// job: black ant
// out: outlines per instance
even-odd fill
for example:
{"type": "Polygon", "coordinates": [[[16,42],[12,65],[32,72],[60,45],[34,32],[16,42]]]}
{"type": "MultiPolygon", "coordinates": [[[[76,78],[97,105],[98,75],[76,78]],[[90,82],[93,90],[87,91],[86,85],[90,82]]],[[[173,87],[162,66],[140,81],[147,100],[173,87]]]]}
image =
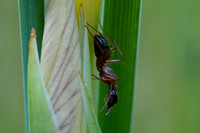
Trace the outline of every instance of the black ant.
{"type": "Polygon", "coordinates": [[[120,62],[124,60],[124,58],[121,52],[116,43],[103,29],[101,25],[100,26],[103,32],[112,40],[113,40],[112,43],[104,36],[97,30],[86,22],[86,27],[91,36],[94,38],[94,47],[96,58],[97,58],[96,61],[97,71],[98,69],[100,78],[96,77],[98,76],[92,75],[92,76],[99,80],[103,81],[104,83],[108,84],[110,91],[108,95],[104,105],[102,109],[101,108],[101,112],[105,107],[107,104],[107,110],[110,110],[105,114],[107,115],[110,113],[113,107],[117,102],[118,98],[118,86],[117,88],[116,83],[119,79],[120,80],[116,75],[115,77],[114,71],[107,65],[109,65],[116,62],[120,62]],[[112,59],[111,60],[110,55],[114,53],[116,51],[118,51],[121,57],[121,59],[112,59]],[[88,27],[92,28],[95,31],[99,34],[94,36],[92,35],[88,27]],[[110,49],[107,43],[108,42],[114,49],[112,50],[110,49]]]}

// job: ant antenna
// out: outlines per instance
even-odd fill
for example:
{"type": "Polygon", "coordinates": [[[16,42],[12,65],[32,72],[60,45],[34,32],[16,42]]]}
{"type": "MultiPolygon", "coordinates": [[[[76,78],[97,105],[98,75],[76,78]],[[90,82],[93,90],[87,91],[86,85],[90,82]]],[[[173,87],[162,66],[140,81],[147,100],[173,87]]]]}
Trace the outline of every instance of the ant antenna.
{"type": "MultiPolygon", "coordinates": [[[[90,31],[87,25],[85,25],[90,35],[94,38],[94,37],[90,31]]],[[[87,22],[86,21],[86,23],[87,23],[87,22]]]]}
{"type": "Polygon", "coordinates": [[[93,27],[89,24],[86,22],[87,26],[88,26],[98,33],[100,34],[98,35],[101,35],[104,39],[105,40],[111,45],[112,45],[112,47],[116,48],[109,40],[105,38],[105,36],[93,27]]]}
{"type": "MultiPolygon", "coordinates": [[[[81,3],[79,9],[79,13],[82,14],[84,19],[85,19],[85,15],[83,7],[83,3],[81,3]]],[[[94,37],[91,33],[87,25],[84,24],[86,27],[91,36],[94,38],[94,37]]],[[[88,22],[83,22],[86,23],[88,22]]]]}
{"type": "Polygon", "coordinates": [[[101,29],[110,39],[114,41],[114,39],[112,39],[110,35],[104,30],[100,22],[100,20],[99,18],[99,22],[98,22],[101,29]]]}
{"type": "Polygon", "coordinates": [[[108,37],[112,40],[113,40],[113,43],[112,43],[107,39],[106,38],[102,33],[97,30],[89,24],[86,22],[86,26],[89,32],[93,37],[94,39],[94,37],[91,33],[88,28],[88,26],[98,33],[99,33],[100,36],[103,37],[104,41],[105,39],[107,43],[108,42],[111,46],[115,48],[115,50],[111,51],[110,55],[111,54],[113,53],[117,50],[118,51],[122,59],[120,60],[115,61],[115,62],[119,62],[124,60],[123,54],[121,52],[115,41],[106,33],[103,29],[101,25],[100,26],[103,32],[107,35],[108,35],[108,37]]]}

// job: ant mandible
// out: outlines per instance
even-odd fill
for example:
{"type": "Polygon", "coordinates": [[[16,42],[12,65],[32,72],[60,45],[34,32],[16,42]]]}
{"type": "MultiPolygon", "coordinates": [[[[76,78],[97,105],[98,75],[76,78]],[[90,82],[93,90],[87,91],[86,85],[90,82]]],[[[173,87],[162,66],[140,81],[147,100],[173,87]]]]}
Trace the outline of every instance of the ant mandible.
{"type": "Polygon", "coordinates": [[[104,36],[97,30],[86,22],[86,27],[91,36],[94,38],[94,47],[96,59],[96,66],[99,73],[100,78],[94,75],[91,75],[94,77],[99,80],[103,81],[104,83],[108,84],[110,91],[103,107],[100,111],[102,111],[105,107],[107,104],[107,108],[108,112],[105,114],[107,115],[110,113],[113,107],[117,102],[118,98],[118,87],[116,86],[116,82],[120,80],[116,75],[115,77],[114,71],[107,65],[109,65],[116,62],[120,62],[124,60],[123,54],[121,52],[116,43],[103,29],[100,23],[99,22],[100,27],[105,34],[112,40],[113,40],[112,43],[104,36]],[[121,57],[121,59],[112,59],[111,60],[110,55],[114,53],[117,50],[121,57]],[[92,35],[89,29],[89,27],[91,28],[99,34],[94,36],[92,35]],[[108,45],[107,42],[115,49],[111,50],[110,49],[108,45]]]}

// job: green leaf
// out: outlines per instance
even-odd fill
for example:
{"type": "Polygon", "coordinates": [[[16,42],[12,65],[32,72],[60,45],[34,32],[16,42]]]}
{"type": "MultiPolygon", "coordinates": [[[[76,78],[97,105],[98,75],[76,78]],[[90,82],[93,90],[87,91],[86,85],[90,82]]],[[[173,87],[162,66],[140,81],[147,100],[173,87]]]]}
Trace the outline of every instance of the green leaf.
{"type": "Polygon", "coordinates": [[[82,84],[81,89],[82,99],[83,103],[84,113],[86,117],[87,125],[88,125],[89,133],[101,133],[100,127],[99,126],[98,121],[95,115],[95,111],[93,105],[91,104],[91,100],[88,93],[88,90],[84,81],[83,77],[79,71],[78,75],[79,73],[82,84]]]}
{"type": "Polygon", "coordinates": [[[92,87],[91,73],[90,60],[90,51],[88,41],[88,36],[87,32],[88,32],[85,26],[86,24],[85,15],[82,4],[81,6],[80,4],[79,13],[79,39],[82,51],[81,50],[82,60],[82,67],[83,77],[79,72],[79,74],[81,78],[82,86],[81,91],[83,104],[85,120],[84,122],[85,126],[84,125],[85,131],[86,132],[88,132],[89,129],[89,133],[97,133],[101,132],[95,113],[94,104],[94,98],[93,94],[94,94],[92,87]],[[85,79],[85,83],[84,81],[85,79]],[[87,84],[87,88],[86,86],[87,84]]]}
{"type": "Polygon", "coordinates": [[[44,22],[44,1],[42,0],[18,0],[19,4],[19,9],[20,23],[21,41],[22,55],[23,73],[24,94],[25,107],[26,121],[26,132],[30,131],[29,130],[28,110],[27,87],[27,78],[28,60],[28,54],[29,50],[28,46],[30,34],[30,33],[33,26],[36,30],[37,38],[37,42],[39,50],[39,56],[40,54],[41,49],[43,32],[44,22]]]}
{"type": "MultiPolygon", "coordinates": [[[[132,120],[133,122],[134,104],[134,92],[135,80],[136,66],[136,62],[138,47],[139,28],[140,20],[140,16],[141,0],[109,0],[104,1],[103,8],[101,8],[101,12],[103,12],[103,27],[106,32],[116,41],[119,48],[124,56],[124,61],[110,65],[112,69],[113,69],[115,73],[120,79],[117,83],[118,87],[118,103],[114,107],[110,114],[107,116],[105,116],[106,111],[101,112],[98,117],[100,125],[102,132],[107,133],[125,133],[132,132],[133,125],[132,120]]],[[[100,88],[99,109],[101,109],[104,104],[104,100],[109,92],[108,86],[101,82],[100,88]]],[[[112,58],[116,59],[120,59],[118,52],[115,52],[112,58]]]]}
{"type": "Polygon", "coordinates": [[[36,39],[35,30],[33,29],[31,33],[31,37],[29,45],[29,53],[28,72],[28,104],[29,124],[30,130],[28,130],[32,133],[54,133],[58,132],[58,128],[56,125],[56,120],[54,112],[48,95],[45,88],[41,72],[39,61],[36,39]]]}
{"type": "Polygon", "coordinates": [[[88,36],[87,32],[88,32],[85,26],[86,24],[85,16],[84,11],[82,6],[80,6],[79,17],[79,38],[80,44],[82,51],[81,49],[82,61],[82,66],[83,78],[84,78],[87,85],[88,93],[91,100],[92,98],[91,104],[93,104],[93,91],[92,87],[91,72],[90,61],[91,63],[90,58],[90,52],[88,40],[88,36]]]}

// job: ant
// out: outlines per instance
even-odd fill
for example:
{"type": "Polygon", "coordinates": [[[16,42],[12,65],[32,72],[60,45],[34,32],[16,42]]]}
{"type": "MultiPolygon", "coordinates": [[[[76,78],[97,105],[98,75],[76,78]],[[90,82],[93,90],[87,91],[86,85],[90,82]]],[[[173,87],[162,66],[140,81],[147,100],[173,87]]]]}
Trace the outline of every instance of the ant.
{"type": "Polygon", "coordinates": [[[94,47],[96,59],[96,66],[99,73],[100,78],[92,74],[92,76],[96,79],[100,80],[107,84],[108,84],[110,91],[108,95],[107,94],[107,98],[103,107],[100,111],[101,111],[107,106],[106,110],[108,110],[109,111],[105,114],[107,115],[110,113],[113,107],[117,102],[118,98],[118,87],[116,86],[116,82],[120,80],[115,74],[113,70],[109,67],[109,65],[116,62],[120,62],[124,60],[123,54],[121,52],[116,43],[103,29],[100,23],[99,22],[100,27],[105,34],[113,41],[111,42],[97,30],[86,22],[86,27],[91,36],[94,38],[94,47]],[[121,59],[111,59],[111,57],[110,56],[117,50],[121,57],[121,59]],[[91,33],[89,29],[89,27],[91,28],[99,34],[94,36],[91,33]],[[107,43],[108,43],[115,49],[111,50],[109,47],[107,43]]]}

